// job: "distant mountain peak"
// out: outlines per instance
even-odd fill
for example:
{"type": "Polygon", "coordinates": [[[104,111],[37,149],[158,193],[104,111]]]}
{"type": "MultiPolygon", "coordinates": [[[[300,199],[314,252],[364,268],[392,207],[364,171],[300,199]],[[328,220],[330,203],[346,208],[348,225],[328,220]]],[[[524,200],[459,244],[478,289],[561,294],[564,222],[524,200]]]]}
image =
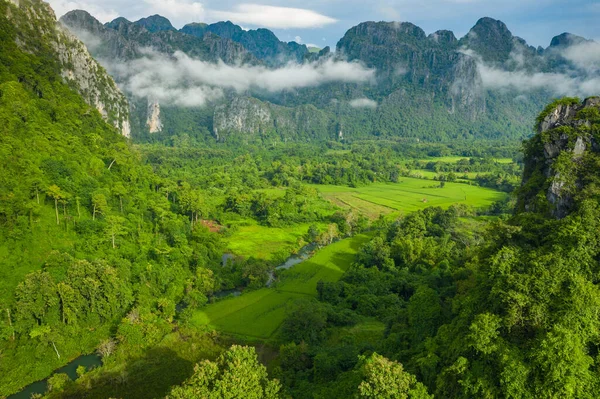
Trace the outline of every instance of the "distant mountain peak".
{"type": "Polygon", "coordinates": [[[478,53],[485,61],[495,63],[504,63],[509,59],[515,43],[515,38],[504,22],[488,17],[483,17],[476,23],[466,36],[461,39],[460,44],[478,53]]]}
{"type": "Polygon", "coordinates": [[[209,25],[201,24],[188,24],[181,29],[181,32],[198,37],[202,37],[209,32],[222,38],[231,40],[240,44],[258,59],[263,61],[270,65],[281,65],[291,60],[297,62],[303,62],[305,57],[309,55],[309,51],[306,46],[293,42],[287,43],[280,41],[274,33],[268,29],[245,30],[230,21],[221,21],[209,25]]]}
{"type": "Polygon", "coordinates": [[[60,22],[65,25],[78,32],[85,31],[89,32],[91,35],[96,36],[104,29],[104,25],[86,11],[82,10],[74,10],[68,12],[60,18],[60,22]]]}
{"type": "Polygon", "coordinates": [[[429,35],[428,38],[434,41],[439,44],[443,45],[454,44],[458,42],[457,38],[456,37],[452,31],[446,30],[439,30],[429,35]]]}
{"type": "Polygon", "coordinates": [[[145,28],[150,32],[167,31],[176,31],[176,30],[168,19],[160,15],[156,14],[139,20],[134,23],[145,28]]]}
{"type": "Polygon", "coordinates": [[[551,41],[550,48],[562,47],[567,47],[584,43],[591,42],[591,40],[586,39],[580,36],[566,32],[561,34],[554,37],[551,41]]]}
{"type": "Polygon", "coordinates": [[[208,25],[204,23],[189,23],[191,24],[186,24],[180,31],[180,32],[194,36],[199,37],[203,37],[208,31],[208,25]]]}
{"type": "Polygon", "coordinates": [[[112,21],[105,24],[106,27],[111,29],[118,30],[119,30],[122,25],[127,26],[132,24],[132,22],[123,17],[118,17],[112,21]]]}

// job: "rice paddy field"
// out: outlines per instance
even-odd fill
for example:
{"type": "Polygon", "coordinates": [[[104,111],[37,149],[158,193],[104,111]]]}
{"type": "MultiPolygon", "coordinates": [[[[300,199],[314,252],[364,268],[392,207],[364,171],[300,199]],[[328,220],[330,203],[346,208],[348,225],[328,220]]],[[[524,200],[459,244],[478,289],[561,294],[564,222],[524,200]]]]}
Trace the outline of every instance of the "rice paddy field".
{"type": "Polygon", "coordinates": [[[463,183],[455,183],[447,182],[441,189],[438,182],[414,178],[403,177],[398,183],[379,183],[357,188],[329,185],[314,185],[323,196],[339,206],[356,210],[372,218],[376,218],[381,214],[386,215],[394,213],[406,213],[432,206],[438,206],[446,208],[453,204],[461,203],[478,208],[485,208],[496,202],[506,198],[508,194],[491,189],[463,183]]]}
{"type": "Polygon", "coordinates": [[[237,297],[231,297],[209,305],[195,312],[191,320],[192,325],[202,328],[212,328],[228,334],[249,339],[267,340],[272,337],[284,320],[287,307],[297,299],[308,296],[316,296],[316,285],[319,280],[328,281],[337,281],[351,264],[360,246],[368,241],[369,235],[359,235],[337,242],[322,249],[310,259],[297,265],[290,269],[281,272],[280,280],[273,288],[265,288],[243,294],[237,297]]]}
{"type": "MultiPolygon", "coordinates": [[[[370,239],[368,235],[358,235],[330,245],[320,250],[311,258],[289,269],[279,272],[278,281],[271,287],[245,293],[239,296],[226,298],[196,311],[191,320],[192,325],[202,329],[206,328],[218,330],[226,334],[253,341],[270,341],[283,322],[288,308],[298,299],[316,296],[317,281],[337,281],[352,263],[359,248],[370,239]]],[[[462,183],[446,183],[442,189],[436,181],[413,178],[403,178],[397,183],[381,183],[357,188],[329,185],[313,185],[327,199],[341,207],[355,209],[373,218],[381,214],[390,215],[411,212],[431,206],[447,207],[456,203],[462,203],[478,208],[485,208],[494,202],[506,198],[507,194],[490,189],[462,183]]],[[[243,221],[228,239],[228,249],[237,255],[270,259],[282,251],[288,254],[299,247],[299,239],[307,232],[309,224],[279,228],[271,228],[243,221]]],[[[380,332],[382,326],[375,324],[365,331],[348,331],[358,335],[380,332]]]]}

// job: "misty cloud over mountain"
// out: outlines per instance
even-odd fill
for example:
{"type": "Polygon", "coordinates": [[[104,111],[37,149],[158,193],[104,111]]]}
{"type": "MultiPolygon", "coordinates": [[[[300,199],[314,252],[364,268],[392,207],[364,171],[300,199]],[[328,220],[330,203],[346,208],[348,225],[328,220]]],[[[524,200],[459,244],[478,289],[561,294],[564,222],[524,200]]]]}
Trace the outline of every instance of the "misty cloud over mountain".
{"type": "Polygon", "coordinates": [[[526,60],[522,51],[513,51],[510,55],[510,60],[508,64],[515,68],[506,69],[486,63],[479,54],[471,50],[462,50],[468,55],[476,59],[478,63],[478,69],[485,89],[509,89],[521,93],[525,93],[537,90],[545,90],[555,96],[574,96],[585,97],[600,94],[600,44],[591,40],[577,44],[551,49],[537,60],[539,64],[548,64],[553,61],[563,60],[562,66],[555,71],[536,71],[526,64],[526,60]]]}
{"type": "Polygon", "coordinates": [[[452,31],[440,30],[428,35],[418,26],[407,22],[365,22],[350,28],[338,42],[334,53],[328,47],[314,53],[298,42],[282,42],[268,29],[246,30],[230,22],[207,24],[191,23],[178,30],[166,18],[156,15],[133,22],[120,18],[103,25],[83,10],[66,14],[61,21],[81,38],[115,78],[134,104],[132,112],[137,130],[153,133],[147,126],[163,126],[165,131],[178,132],[178,121],[188,117],[193,108],[197,119],[185,128],[194,130],[193,124],[221,139],[238,135],[279,136],[285,139],[303,137],[337,139],[342,128],[345,138],[364,135],[419,137],[428,134],[445,139],[476,137],[527,137],[531,131],[530,122],[551,98],[559,96],[587,96],[600,92],[600,47],[597,43],[566,33],[556,36],[548,48],[534,48],[512,33],[502,21],[482,17],[464,37],[458,39],[452,31]]]}
{"type": "Polygon", "coordinates": [[[125,91],[139,98],[149,98],[159,101],[165,105],[173,105],[189,107],[203,106],[208,102],[223,97],[223,90],[232,90],[238,93],[254,90],[274,92],[319,86],[326,83],[339,82],[366,83],[374,80],[375,70],[367,68],[357,62],[338,61],[331,59],[302,64],[290,63],[283,67],[272,69],[259,65],[228,65],[221,61],[214,63],[194,59],[179,51],[170,56],[146,48],[144,57],[125,62],[112,62],[108,60],[102,61],[109,72],[116,77],[125,91]]]}

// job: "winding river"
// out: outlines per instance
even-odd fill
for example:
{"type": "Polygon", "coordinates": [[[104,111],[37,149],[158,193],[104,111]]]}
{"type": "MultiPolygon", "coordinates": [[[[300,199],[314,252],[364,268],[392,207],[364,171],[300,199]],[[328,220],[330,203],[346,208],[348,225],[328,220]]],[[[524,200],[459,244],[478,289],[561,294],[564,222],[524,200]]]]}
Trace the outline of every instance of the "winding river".
{"type": "Polygon", "coordinates": [[[63,367],[56,370],[47,378],[43,380],[35,382],[27,386],[17,393],[9,396],[7,399],[30,399],[32,394],[44,394],[47,392],[48,382],[48,378],[53,375],[59,373],[65,373],[74,381],[77,377],[76,369],[80,366],[85,366],[87,371],[92,368],[102,366],[101,358],[95,354],[91,354],[89,355],[83,355],[78,357],[63,367]]]}
{"type": "MultiPolygon", "coordinates": [[[[101,358],[94,354],[80,356],[61,368],[56,370],[46,379],[29,384],[19,392],[15,394],[8,396],[7,399],[30,399],[32,394],[46,394],[48,386],[48,378],[53,375],[59,373],[65,373],[74,381],[77,377],[76,369],[80,366],[85,366],[87,370],[102,365],[101,358]]],[[[317,244],[309,244],[300,249],[297,253],[291,256],[283,263],[275,268],[275,270],[286,270],[310,258],[317,247],[317,244]]],[[[214,294],[215,297],[220,298],[231,295],[236,296],[241,295],[241,291],[235,289],[221,291],[214,294]]],[[[269,287],[275,282],[275,272],[271,271],[266,286],[269,287]]],[[[233,254],[224,254],[222,258],[223,266],[231,259],[235,259],[233,254]]]]}

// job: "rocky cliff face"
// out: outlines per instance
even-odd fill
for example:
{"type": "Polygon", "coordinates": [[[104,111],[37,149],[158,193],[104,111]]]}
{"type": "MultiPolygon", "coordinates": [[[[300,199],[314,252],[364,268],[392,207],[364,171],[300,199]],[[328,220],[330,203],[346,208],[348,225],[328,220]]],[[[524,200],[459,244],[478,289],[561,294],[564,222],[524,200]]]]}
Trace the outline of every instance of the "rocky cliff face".
{"type": "Polygon", "coordinates": [[[537,134],[526,144],[525,159],[525,167],[523,185],[519,193],[518,209],[522,212],[532,211],[548,213],[558,218],[565,217],[576,207],[580,199],[592,195],[600,177],[597,167],[600,156],[600,97],[592,97],[580,103],[578,99],[565,99],[557,101],[546,108],[538,119],[537,134]]]}
{"type": "Polygon", "coordinates": [[[382,84],[392,87],[407,85],[416,86],[426,91],[443,98],[450,113],[463,112],[473,119],[485,112],[484,94],[476,62],[472,57],[458,51],[458,42],[453,33],[448,31],[439,31],[427,36],[422,29],[410,23],[367,22],[350,29],[337,45],[338,52],[351,60],[357,60],[377,69],[382,84]]]}
{"type": "Polygon", "coordinates": [[[131,137],[131,128],[129,120],[129,107],[127,99],[117,87],[114,81],[100,65],[91,56],[83,43],[67,30],[59,26],[58,30],[60,38],[56,46],[57,52],[63,66],[62,75],[66,82],[82,95],[85,101],[96,108],[107,122],[113,125],[126,137],[131,137]]]}
{"type": "Polygon", "coordinates": [[[28,32],[34,30],[42,34],[45,39],[50,43],[55,56],[59,61],[60,72],[65,82],[81,95],[87,103],[96,108],[107,122],[113,125],[124,135],[129,137],[131,132],[128,103],[126,98],[117,87],[114,81],[106,72],[103,67],[94,60],[83,43],[75,36],[60,26],[57,22],[54,13],[48,4],[39,0],[11,0],[15,6],[10,17],[18,28],[17,42],[20,47],[28,51],[34,52],[45,51],[37,46],[32,40],[33,35],[28,32]]]}
{"type": "Polygon", "coordinates": [[[244,142],[255,142],[267,139],[286,141],[291,140],[301,141],[305,140],[332,139],[336,133],[332,131],[333,120],[324,112],[310,105],[293,108],[284,107],[246,97],[236,97],[225,104],[216,107],[213,119],[213,132],[217,140],[226,141],[236,137],[241,137],[244,142]]]}
{"type": "Polygon", "coordinates": [[[148,129],[149,133],[157,133],[162,131],[163,126],[160,117],[160,104],[156,101],[152,101],[148,103],[147,118],[146,125],[148,129]]]}

